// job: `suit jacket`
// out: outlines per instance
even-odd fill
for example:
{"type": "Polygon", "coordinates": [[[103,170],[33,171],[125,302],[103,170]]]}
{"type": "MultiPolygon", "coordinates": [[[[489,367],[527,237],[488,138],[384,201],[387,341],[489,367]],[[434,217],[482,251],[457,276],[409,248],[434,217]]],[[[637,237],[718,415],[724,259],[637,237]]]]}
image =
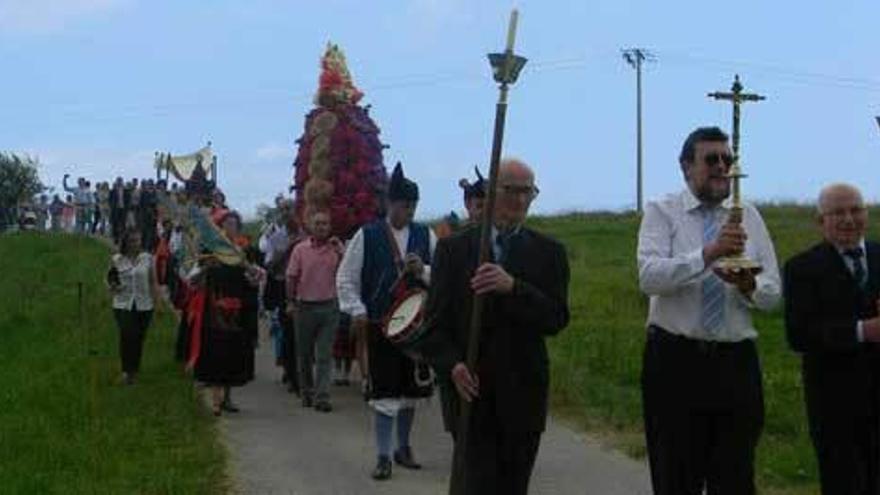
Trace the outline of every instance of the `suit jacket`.
{"type": "Polygon", "coordinates": [[[118,205],[119,197],[119,190],[115,187],[110,190],[109,197],[109,202],[111,211],[115,211],[120,212],[129,209],[131,206],[131,190],[128,188],[123,188],[122,192],[123,194],[123,206],[121,210],[118,205]]]}
{"type": "Polygon", "coordinates": [[[875,408],[878,397],[877,387],[880,376],[880,354],[875,344],[859,342],[857,336],[857,321],[877,316],[877,300],[880,293],[880,244],[865,242],[868,278],[865,288],[859,288],[848,266],[832,244],[823,242],[789,260],[784,269],[785,312],[786,332],[790,346],[803,356],[803,376],[808,414],[814,435],[819,427],[826,431],[835,423],[839,425],[876,414],[875,408]]]}
{"type": "MultiPolygon", "coordinates": [[[[474,405],[473,413],[476,419],[509,432],[542,432],[546,424],[549,376],[548,356],[544,338],[556,334],[566,327],[569,321],[568,297],[569,269],[566,253],[562,244],[530,229],[521,228],[520,232],[512,237],[506,249],[504,267],[516,280],[513,293],[508,295],[489,295],[485,300],[479,359],[477,371],[480,381],[480,397],[474,405]]],[[[473,297],[469,282],[478,266],[480,227],[471,227],[440,241],[437,246],[432,266],[432,278],[426,313],[426,339],[420,350],[437,372],[443,404],[444,420],[448,431],[454,431],[459,407],[457,394],[451,381],[450,371],[456,363],[465,361],[473,297]]]]}

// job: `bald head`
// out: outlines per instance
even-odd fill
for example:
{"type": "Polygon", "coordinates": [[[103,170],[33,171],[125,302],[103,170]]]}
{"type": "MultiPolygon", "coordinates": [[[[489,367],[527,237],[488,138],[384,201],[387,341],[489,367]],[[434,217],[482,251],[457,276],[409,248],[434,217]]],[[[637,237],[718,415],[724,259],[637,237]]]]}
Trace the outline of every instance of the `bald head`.
{"type": "Polygon", "coordinates": [[[523,182],[527,181],[534,185],[534,174],[530,167],[524,162],[515,158],[506,158],[501,161],[499,165],[499,182],[503,184],[508,179],[518,182],[523,182]]]}
{"type": "Polygon", "coordinates": [[[829,209],[835,202],[839,198],[849,198],[857,200],[858,204],[863,206],[864,204],[860,190],[856,187],[850,184],[844,183],[833,183],[822,188],[818,200],[818,205],[819,213],[823,214],[829,211],[829,209]]]}
{"type": "Polygon", "coordinates": [[[859,246],[863,239],[866,231],[868,215],[861,193],[855,186],[841,183],[836,183],[824,187],[820,193],[818,204],[820,227],[826,240],[840,249],[851,249],[859,246]]]}
{"type": "Polygon", "coordinates": [[[501,161],[499,165],[497,193],[497,208],[496,223],[499,228],[511,228],[524,222],[531,204],[538,192],[536,187],[534,174],[530,167],[522,160],[509,158],[501,161]]]}

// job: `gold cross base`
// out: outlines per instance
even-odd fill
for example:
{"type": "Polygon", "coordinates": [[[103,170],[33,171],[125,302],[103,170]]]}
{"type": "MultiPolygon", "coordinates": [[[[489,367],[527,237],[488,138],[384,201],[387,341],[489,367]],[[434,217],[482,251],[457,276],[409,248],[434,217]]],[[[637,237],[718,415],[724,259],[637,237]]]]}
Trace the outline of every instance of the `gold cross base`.
{"type": "Polygon", "coordinates": [[[722,271],[735,274],[744,271],[748,271],[755,275],[759,273],[763,270],[761,264],[748,258],[742,254],[722,258],[716,262],[715,266],[722,271]]]}

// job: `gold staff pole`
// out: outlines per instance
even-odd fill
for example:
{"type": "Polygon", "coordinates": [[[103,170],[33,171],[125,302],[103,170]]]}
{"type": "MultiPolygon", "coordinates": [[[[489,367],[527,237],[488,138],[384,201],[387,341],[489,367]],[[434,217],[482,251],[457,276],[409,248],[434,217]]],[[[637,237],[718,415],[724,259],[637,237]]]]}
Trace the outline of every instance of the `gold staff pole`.
{"type": "MultiPolygon", "coordinates": [[[[496,199],[496,188],[503,138],[507,106],[508,87],[516,81],[527,60],[523,57],[515,55],[513,51],[519,12],[515,9],[511,13],[505,52],[488,54],[488,58],[492,67],[494,80],[499,83],[499,97],[496,108],[493,144],[491,153],[488,192],[481,225],[480,264],[491,261],[491,234],[493,225],[496,199]]],[[[464,495],[466,488],[466,451],[469,433],[472,404],[461,399],[457,428],[452,470],[449,488],[450,495],[464,495]]],[[[484,298],[476,294],[473,301],[470,330],[466,358],[466,364],[471,373],[475,372],[478,360],[484,298]]]]}
{"type": "MultiPolygon", "coordinates": [[[[711,98],[722,101],[731,101],[733,109],[732,147],[733,155],[733,163],[727,175],[732,179],[732,202],[729,222],[736,224],[742,224],[742,210],[740,179],[748,176],[742,172],[740,164],[740,154],[739,150],[740,138],[740,111],[742,102],[757,102],[767,99],[763,95],[748,93],[743,93],[743,87],[737,74],[730,92],[715,92],[707,94],[711,98]]],[[[761,271],[762,267],[758,262],[749,259],[742,253],[720,259],[717,266],[724,271],[738,272],[742,270],[748,270],[756,273],[761,271]]]]}

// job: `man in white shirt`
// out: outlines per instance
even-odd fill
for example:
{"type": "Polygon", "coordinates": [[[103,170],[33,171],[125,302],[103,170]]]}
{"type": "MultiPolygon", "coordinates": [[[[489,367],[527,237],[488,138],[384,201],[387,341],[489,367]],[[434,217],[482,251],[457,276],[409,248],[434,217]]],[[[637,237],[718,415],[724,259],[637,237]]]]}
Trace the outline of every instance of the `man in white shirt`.
{"type": "Polygon", "coordinates": [[[688,188],[647,204],[639,232],[638,259],[640,289],[651,298],[642,379],[645,428],[654,491],[656,495],[719,494],[754,495],[754,452],[762,430],[764,411],[761,373],[754,341],[758,334],[751,323],[751,309],[771,310],[780,300],[780,280],[773,245],[759,212],[752,205],[743,205],[742,225],[728,222],[730,211],[730,179],[727,174],[733,161],[726,134],[717,127],[695,129],[684,142],[679,160],[688,188]],[[741,253],[762,265],[761,273],[723,271],[715,265],[720,258],[741,253]]]}

